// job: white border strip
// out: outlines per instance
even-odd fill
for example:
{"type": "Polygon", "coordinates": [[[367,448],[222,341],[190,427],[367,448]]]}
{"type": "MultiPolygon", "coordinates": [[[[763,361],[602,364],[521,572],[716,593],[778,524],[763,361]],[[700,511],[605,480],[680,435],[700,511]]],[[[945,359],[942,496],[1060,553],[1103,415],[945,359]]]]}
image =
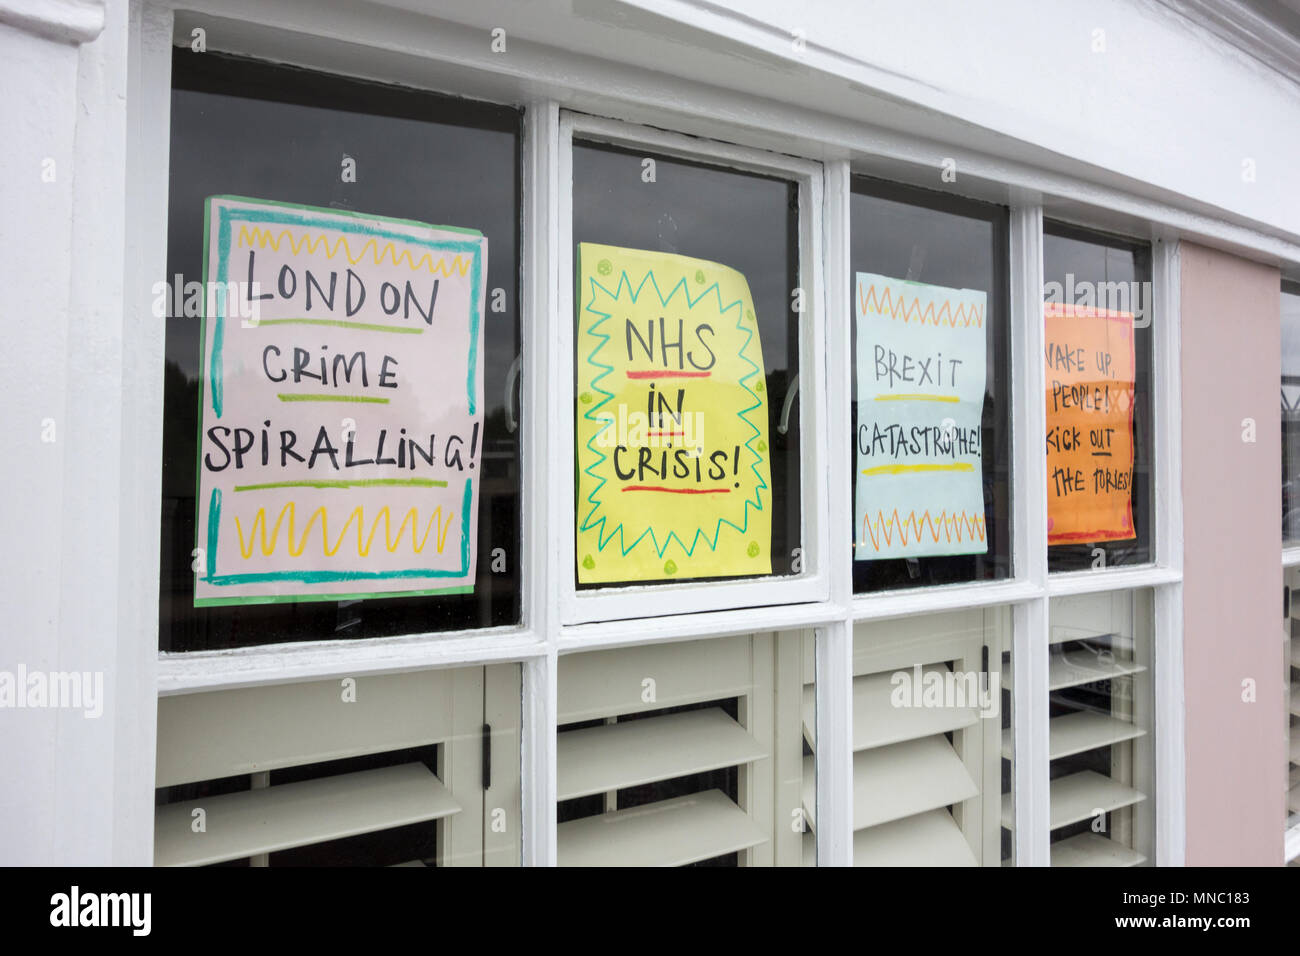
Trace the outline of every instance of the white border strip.
{"type": "MultiPolygon", "coordinates": [[[[853,459],[851,417],[853,358],[850,347],[853,316],[850,258],[852,175],[848,161],[828,161],[824,167],[824,266],[826,281],[825,339],[844,346],[824,350],[827,399],[826,422],[830,438],[826,471],[829,500],[829,549],[827,553],[832,601],[852,611],[853,516],[852,509],[853,459]]],[[[817,865],[822,866],[851,866],[853,862],[853,624],[853,614],[842,612],[840,621],[817,629],[815,652],[815,719],[818,742],[815,759],[817,865]]]]}
{"type": "Polygon", "coordinates": [[[527,552],[524,617],[542,641],[545,653],[524,665],[521,770],[523,821],[522,860],[525,865],[554,866],[557,850],[556,786],[557,760],[557,652],[558,619],[553,562],[561,529],[554,519],[559,507],[551,486],[555,472],[550,459],[556,440],[549,396],[559,394],[553,359],[558,335],[551,317],[556,299],[557,210],[560,202],[559,181],[560,156],[559,107],[552,99],[529,102],[524,116],[522,232],[523,301],[521,342],[524,372],[520,387],[524,453],[525,492],[520,517],[522,538],[527,552]]]}
{"type": "Polygon", "coordinates": [[[1013,376],[1012,433],[1014,437],[1012,489],[1016,573],[1036,589],[1037,597],[1014,607],[1012,648],[1013,806],[1015,860],[1018,866],[1046,866],[1050,864],[1050,775],[1047,622],[1047,477],[1044,447],[1046,425],[1043,311],[1042,208],[1035,205],[1018,205],[1011,208],[1010,222],[1011,368],[1021,373],[1013,376]]]}
{"type": "Polygon", "coordinates": [[[439,668],[531,659],[546,653],[546,646],[530,632],[513,629],[485,639],[480,632],[468,632],[475,636],[449,636],[442,634],[392,637],[361,641],[334,640],[257,646],[248,648],[159,655],[157,667],[157,696],[354,676],[373,675],[428,668],[439,668]]]}
{"type": "MultiPolygon", "coordinates": [[[[1053,597],[1116,591],[1140,588],[1151,588],[1180,583],[1183,577],[1179,569],[1151,565],[1133,568],[1116,568],[1054,573],[1048,577],[1048,594],[1053,597]]],[[[1158,527],[1168,523],[1167,509],[1156,511],[1158,527]]]]}
{"type": "Polygon", "coordinates": [[[1156,864],[1163,866],[1185,865],[1186,831],[1186,772],[1182,570],[1184,545],[1181,470],[1181,413],[1180,256],[1178,243],[1158,240],[1153,243],[1153,349],[1155,368],[1153,386],[1155,518],[1155,558],[1177,579],[1154,590],[1154,672],[1156,864]]]}
{"type": "Polygon", "coordinates": [[[809,603],[728,611],[700,612],[674,616],[666,616],[565,626],[560,629],[557,645],[560,654],[607,648],[712,638],[767,632],[804,629],[843,620],[847,613],[843,607],[824,603],[809,603]]]}

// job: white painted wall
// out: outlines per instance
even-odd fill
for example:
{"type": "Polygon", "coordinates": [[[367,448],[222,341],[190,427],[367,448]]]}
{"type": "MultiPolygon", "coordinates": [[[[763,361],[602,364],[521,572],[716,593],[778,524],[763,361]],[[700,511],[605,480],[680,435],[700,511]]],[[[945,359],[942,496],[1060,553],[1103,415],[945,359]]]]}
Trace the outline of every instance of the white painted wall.
{"type": "Polygon", "coordinates": [[[1004,135],[1268,225],[1300,236],[1300,189],[1296,186],[1295,157],[1300,156],[1300,87],[1154,0],[1002,0],[974,3],[963,0],[801,0],[627,0],[647,10],[692,21],[759,48],[858,80],[880,76],[880,89],[1004,135]],[[1243,182],[1242,161],[1255,159],[1257,181],[1243,182]],[[1095,30],[1104,31],[1105,53],[1093,52],[1095,30]],[[797,53],[790,37],[801,30],[806,49],[797,53]]]}
{"type": "Polygon", "coordinates": [[[425,11],[484,30],[503,27],[517,51],[529,42],[715,85],[1018,162],[1175,204],[1192,212],[1255,228],[1293,243],[1300,239],[1300,189],[1295,188],[1293,158],[1300,154],[1300,86],[1154,0],[724,0],[457,0],[378,0],[386,6],[425,11]],[[1242,162],[1255,160],[1255,182],[1242,181],[1242,162]],[[1094,30],[1105,30],[1105,53],[1093,52],[1094,30]]]}
{"type": "MultiPolygon", "coordinates": [[[[0,321],[8,341],[0,357],[7,450],[0,468],[1,605],[0,670],[61,671],[102,674],[105,703],[102,716],[90,719],[82,710],[0,708],[0,863],[107,863],[114,858],[115,829],[142,761],[116,752],[133,735],[152,734],[152,709],[138,692],[141,629],[121,627],[121,615],[134,603],[117,585],[122,559],[123,450],[133,423],[124,420],[122,355],[126,48],[126,6],[73,0],[40,3],[6,0],[0,4],[0,89],[4,89],[3,225],[0,229],[0,321]]],[[[135,817],[149,810],[136,796],[135,817]]]]}

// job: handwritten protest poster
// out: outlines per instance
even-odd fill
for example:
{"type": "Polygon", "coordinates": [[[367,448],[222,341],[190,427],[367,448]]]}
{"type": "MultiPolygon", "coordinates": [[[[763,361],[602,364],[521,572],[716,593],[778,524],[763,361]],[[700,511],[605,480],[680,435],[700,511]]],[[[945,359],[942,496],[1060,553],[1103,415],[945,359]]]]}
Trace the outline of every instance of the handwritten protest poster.
{"type": "Polygon", "coordinates": [[[1135,538],[1131,501],[1134,454],[1132,423],[1135,376],[1134,325],[1132,313],[1049,302],[1045,304],[1045,336],[1048,499],[1048,544],[1121,540],[1135,538]]]}
{"type": "Polygon", "coordinates": [[[576,437],[578,477],[576,556],[580,583],[770,574],[771,509],[767,400],[761,344],[748,283],[742,274],[719,264],[683,256],[584,243],[579,246],[576,437]]]}
{"type": "Polygon", "coordinates": [[[476,568],[477,503],[482,437],[482,327],[487,241],[479,232],[325,209],[221,196],[208,199],[205,220],[205,287],[215,291],[205,312],[201,428],[199,441],[195,604],[210,605],[472,591],[476,568]]]}
{"type": "Polygon", "coordinates": [[[857,402],[855,539],[855,560],[981,553],[987,551],[982,475],[982,418],[986,371],[985,292],[917,283],[868,273],[857,273],[855,284],[857,335],[856,362],[857,402]]]}

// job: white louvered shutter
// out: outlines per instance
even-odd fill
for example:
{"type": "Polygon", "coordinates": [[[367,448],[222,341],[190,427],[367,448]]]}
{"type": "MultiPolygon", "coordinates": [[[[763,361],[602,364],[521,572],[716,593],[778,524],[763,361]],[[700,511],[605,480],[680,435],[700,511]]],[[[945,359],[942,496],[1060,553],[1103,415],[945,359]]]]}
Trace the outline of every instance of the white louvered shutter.
{"type": "Polygon", "coordinates": [[[1050,606],[1048,682],[1053,713],[1049,725],[1049,756],[1052,762],[1050,792],[1051,862],[1053,866],[1134,866],[1146,862],[1151,833],[1142,805],[1153,791],[1150,729],[1152,716],[1149,663],[1151,625],[1149,596],[1126,592],[1053,599],[1050,606]],[[1058,831],[1086,823],[1088,828],[1062,838],[1058,831]],[[1102,819],[1109,820],[1110,832],[1096,832],[1102,819]]]}
{"type": "Polygon", "coordinates": [[[347,702],[339,679],[164,697],[159,700],[156,786],[162,788],[251,777],[251,789],[166,803],[155,808],[155,865],[203,865],[247,859],[264,865],[266,854],[437,820],[437,865],[517,864],[518,826],[494,833],[488,814],[499,807],[518,818],[518,754],[519,670],[515,664],[356,678],[355,700],[347,702]],[[329,762],[436,746],[436,772],[421,760],[404,760],[360,771],[329,773],[329,762]],[[275,784],[274,772],[292,768],[325,771],[296,782],[275,784]],[[484,790],[485,718],[491,720],[491,789],[484,790]]]}
{"type": "Polygon", "coordinates": [[[791,865],[799,862],[799,834],[786,807],[797,811],[801,770],[799,728],[799,636],[763,634],[570,654],[560,658],[557,796],[561,803],[599,796],[600,808],[562,820],[558,827],[558,861],[561,866],[669,866],[696,863],[736,853],[742,865],[791,865]],[[619,806],[619,791],[676,780],[678,789],[693,789],[693,776],[735,767],[735,795],[713,787],[660,799],[629,806],[619,806]]]}
{"type": "MultiPolygon", "coordinates": [[[[943,676],[954,671],[978,673],[983,669],[985,640],[995,641],[996,629],[986,629],[985,618],[1005,613],[994,610],[937,615],[859,627],[855,630],[853,695],[854,863],[858,866],[954,866],[997,865],[1000,855],[997,810],[1000,789],[999,722],[994,716],[982,720],[976,699],[973,706],[894,707],[895,674],[903,674],[909,685],[919,674],[943,676]]],[[[806,710],[805,734],[815,748],[811,713],[806,710]]],[[[994,668],[1001,659],[1001,643],[996,641],[990,649],[994,668]]]]}

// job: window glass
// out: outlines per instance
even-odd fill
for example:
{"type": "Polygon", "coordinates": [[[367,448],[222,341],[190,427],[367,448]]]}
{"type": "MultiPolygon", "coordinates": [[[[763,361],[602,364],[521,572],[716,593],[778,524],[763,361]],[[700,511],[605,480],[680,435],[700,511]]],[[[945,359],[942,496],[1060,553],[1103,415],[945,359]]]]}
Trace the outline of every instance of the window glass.
{"type": "Polygon", "coordinates": [[[1286,615],[1283,632],[1284,650],[1284,695],[1288,705],[1285,719],[1287,764],[1287,792],[1286,825],[1288,829],[1300,826],[1300,605],[1300,569],[1292,567],[1285,570],[1284,605],[1286,615]]]}
{"type": "Polygon", "coordinates": [[[1129,866],[1155,863],[1154,710],[1152,671],[1153,592],[1144,590],[1053,598],[1049,607],[1049,721],[1051,861],[1053,866],[1129,866]]]}
{"type": "Polygon", "coordinates": [[[1013,824],[1010,761],[1013,743],[1010,705],[1011,669],[1011,608],[973,609],[856,625],[854,631],[853,693],[854,861],[857,866],[999,866],[1011,860],[1013,824]]]}
{"type": "Polygon", "coordinates": [[[853,301],[854,588],[857,592],[1005,578],[1011,574],[1011,454],[1008,290],[1008,228],[1005,208],[858,177],[851,196],[851,285],[853,301]]]}
{"type": "Polygon", "coordinates": [[[1049,570],[1064,571],[1150,563],[1152,517],[1152,310],[1150,246],[1054,223],[1046,223],[1043,240],[1045,290],[1049,570]]]}
{"type": "Polygon", "coordinates": [[[815,813],[813,633],[786,632],[642,646],[564,655],[559,661],[557,764],[559,866],[801,866],[815,862],[815,813]]]}
{"type": "MultiPolygon", "coordinates": [[[[182,50],[174,55],[171,119],[160,602],[160,649],[198,650],[290,641],[357,638],[509,624],[519,621],[519,412],[506,388],[515,380],[519,347],[518,283],[519,111],[462,101],[248,60],[182,50]],[[196,538],[196,469],[199,456],[202,328],[196,305],[204,298],[205,204],[213,196],[233,196],[476,230],[488,239],[482,320],[481,447],[477,449],[477,559],[469,593],[195,607],[196,574],[203,560],[196,538]],[[199,288],[197,303],[186,304],[186,289],[199,288]]],[[[317,405],[330,434],[362,434],[346,429],[349,414],[361,422],[366,405],[317,405]]],[[[312,349],[342,331],[311,327],[312,349]]],[[[426,361],[422,371],[431,377],[441,371],[426,361]]]]}
{"type": "Polygon", "coordinates": [[[799,405],[793,393],[799,370],[798,189],[792,182],[608,145],[577,141],[573,145],[573,228],[575,265],[576,581],[579,589],[614,584],[798,574],[801,570],[799,405]]]}
{"type": "Polygon", "coordinates": [[[1281,300],[1282,373],[1281,382],[1282,458],[1282,531],[1284,544],[1293,545],[1300,541],[1300,284],[1283,282],[1281,300]]]}

